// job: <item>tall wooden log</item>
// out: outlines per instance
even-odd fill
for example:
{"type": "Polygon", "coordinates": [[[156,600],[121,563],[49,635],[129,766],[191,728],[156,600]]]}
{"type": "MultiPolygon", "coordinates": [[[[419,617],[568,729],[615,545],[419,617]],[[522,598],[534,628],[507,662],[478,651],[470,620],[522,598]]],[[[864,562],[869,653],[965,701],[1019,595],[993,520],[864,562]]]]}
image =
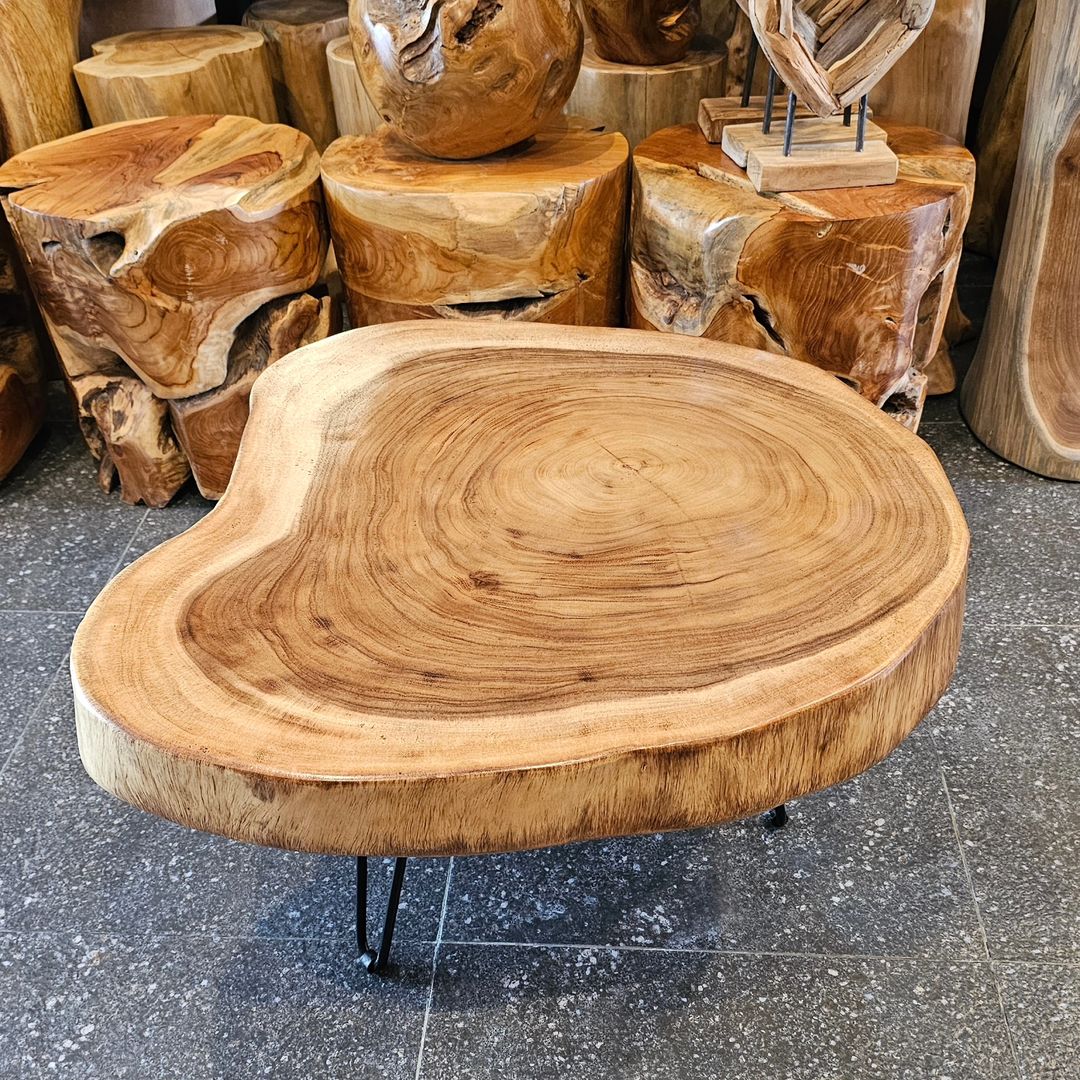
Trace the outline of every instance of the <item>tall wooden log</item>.
{"type": "Polygon", "coordinates": [[[530,138],[561,111],[573,88],[582,56],[583,28],[571,0],[513,0],[445,3],[440,0],[350,0],[350,30],[361,78],[378,111],[408,141],[427,154],[455,160],[485,156],[530,138]]]}
{"type": "Polygon", "coordinates": [[[649,65],[671,64],[683,59],[690,50],[692,40],[701,23],[701,0],[581,0],[581,7],[596,55],[602,59],[616,64],[649,65]]]}
{"type": "Polygon", "coordinates": [[[226,26],[197,26],[193,27],[129,32],[93,44],[94,56],[75,65],[75,76],[94,125],[161,116],[224,114],[252,117],[270,123],[279,120],[264,36],[254,30],[226,26]]]}
{"type": "Polygon", "coordinates": [[[670,128],[651,137],[635,150],[628,307],[632,326],[716,339],[792,356],[832,372],[910,427],[917,427],[926,390],[925,370],[938,347],[957,273],[974,172],[972,155],[947,138],[927,130],[881,121],[900,163],[900,179],[891,187],[851,188],[759,196],[744,171],[694,127],[670,128]]]}
{"type": "Polygon", "coordinates": [[[358,73],[350,36],[333,39],[327,46],[326,55],[337,128],[341,135],[364,135],[372,133],[384,122],[372,103],[358,73]]]}
{"type": "Polygon", "coordinates": [[[425,157],[385,126],[369,137],[339,139],[322,158],[323,182],[335,248],[354,326],[413,318],[486,319],[605,325],[620,324],[628,149],[625,137],[562,124],[543,129],[532,141],[475,163],[442,162],[425,157]]]}
{"type": "Polygon", "coordinates": [[[338,135],[326,54],[328,42],[348,33],[348,0],[257,0],[244,15],[244,25],[262,33],[267,42],[269,58],[282,119],[308,134],[321,153],[338,135]]]}
{"type": "Polygon", "coordinates": [[[975,434],[996,453],[1034,472],[1061,479],[1080,480],[1080,186],[1076,181],[1080,149],[1080,7],[1071,0],[1038,0],[1032,40],[1030,84],[1009,219],[989,312],[977,353],[962,391],[962,409],[975,434]]]}

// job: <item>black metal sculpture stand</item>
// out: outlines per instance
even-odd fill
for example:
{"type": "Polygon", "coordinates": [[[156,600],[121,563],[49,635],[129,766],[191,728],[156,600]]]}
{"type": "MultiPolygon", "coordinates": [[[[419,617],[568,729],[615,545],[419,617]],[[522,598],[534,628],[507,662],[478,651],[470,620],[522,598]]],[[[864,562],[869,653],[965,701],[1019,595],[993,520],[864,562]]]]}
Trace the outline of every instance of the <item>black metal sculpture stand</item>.
{"type": "Polygon", "coordinates": [[[359,856],[356,863],[356,935],[360,961],[367,972],[374,975],[385,975],[389,968],[389,959],[405,873],[407,858],[399,857],[395,861],[391,886],[381,938],[376,948],[372,947],[368,939],[368,874],[367,857],[359,856]]]}

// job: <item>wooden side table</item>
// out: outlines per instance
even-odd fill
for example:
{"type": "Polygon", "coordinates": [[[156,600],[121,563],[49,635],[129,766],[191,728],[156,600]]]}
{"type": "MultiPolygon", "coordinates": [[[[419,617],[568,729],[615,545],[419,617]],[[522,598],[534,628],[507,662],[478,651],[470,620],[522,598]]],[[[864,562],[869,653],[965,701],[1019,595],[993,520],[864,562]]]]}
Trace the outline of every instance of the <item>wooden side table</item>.
{"type": "MultiPolygon", "coordinates": [[[[747,816],[855,775],[887,755],[916,726],[948,684],[959,648],[969,539],[962,514],[934,452],[909,432],[811,366],[725,344],[649,333],[570,327],[434,322],[361,329],[303,349],[259,378],[233,484],[213,514],[122,572],[91,606],[73,642],[72,667],[81,758],[96,783],[141,808],[196,828],[286,849],[357,855],[360,886],[366,886],[366,855],[397,855],[396,898],[408,856],[512,851],[592,838],[697,827],[747,816]]],[[[361,928],[361,944],[373,969],[385,966],[387,948],[371,949],[361,928]]]]}

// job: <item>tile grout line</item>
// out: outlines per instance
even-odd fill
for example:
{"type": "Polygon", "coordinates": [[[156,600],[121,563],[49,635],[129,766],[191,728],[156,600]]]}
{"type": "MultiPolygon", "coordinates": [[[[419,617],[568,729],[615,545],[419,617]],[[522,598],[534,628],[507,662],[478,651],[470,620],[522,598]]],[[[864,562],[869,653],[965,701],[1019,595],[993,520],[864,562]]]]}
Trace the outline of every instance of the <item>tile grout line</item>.
{"type": "Polygon", "coordinates": [[[422,1026],[415,1073],[415,1080],[421,1080],[423,1058],[433,1001],[439,955],[442,940],[448,905],[448,900],[455,860],[451,857],[448,868],[439,922],[433,949],[431,977],[422,1026]]]}

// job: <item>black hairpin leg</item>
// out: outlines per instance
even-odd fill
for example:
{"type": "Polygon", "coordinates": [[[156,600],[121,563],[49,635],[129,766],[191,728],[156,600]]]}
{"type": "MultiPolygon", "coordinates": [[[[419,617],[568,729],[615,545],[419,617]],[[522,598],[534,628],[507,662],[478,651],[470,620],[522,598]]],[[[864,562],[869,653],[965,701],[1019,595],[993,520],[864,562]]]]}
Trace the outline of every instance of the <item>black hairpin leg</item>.
{"type": "Polygon", "coordinates": [[[852,119],[852,107],[849,105],[845,107],[843,114],[843,123],[845,127],[850,127],[852,119]]]}
{"type": "Polygon", "coordinates": [[[741,104],[744,108],[749,107],[759,47],[757,36],[752,34],[748,50],[746,72],[745,72],[741,104]]]}
{"type": "Polygon", "coordinates": [[[771,133],[772,118],[777,82],[777,78],[776,71],[770,65],[764,111],[763,125],[762,130],[765,135],[771,133]]]}
{"type": "Polygon", "coordinates": [[[863,95],[860,100],[859,105],[858,121],[856,137],[856,152],[862,152],[865,145],[866,128],[868,108],[868,95],[863,95]]]}
{"type": "Polygon", "coordinates": [[[787,112],[786,119],[784,141],[784,156],[790,156],[792,148],[796,110],[797,98],[795,92],[790,92],[788,98],[787,112]]]}
{"type": "Polygon", "coordinates": [[[368,875],[367,858],[360,855],[356,862],[356,935],[360,961],[367,972],[374,975],[384,975],[388,969],[394,931],[401,895],[407,860],[401,856],[395,860],[390,892],[381,939],[376,950],[369,944],[367,926],[368,875]]]}
{"type": "Polygon", "coordinates": [[[765,814],[765,824],[768,829],[778,829],[782,828],[788,823],[789,817],[786,804],[781,804],[765,814]]]}

